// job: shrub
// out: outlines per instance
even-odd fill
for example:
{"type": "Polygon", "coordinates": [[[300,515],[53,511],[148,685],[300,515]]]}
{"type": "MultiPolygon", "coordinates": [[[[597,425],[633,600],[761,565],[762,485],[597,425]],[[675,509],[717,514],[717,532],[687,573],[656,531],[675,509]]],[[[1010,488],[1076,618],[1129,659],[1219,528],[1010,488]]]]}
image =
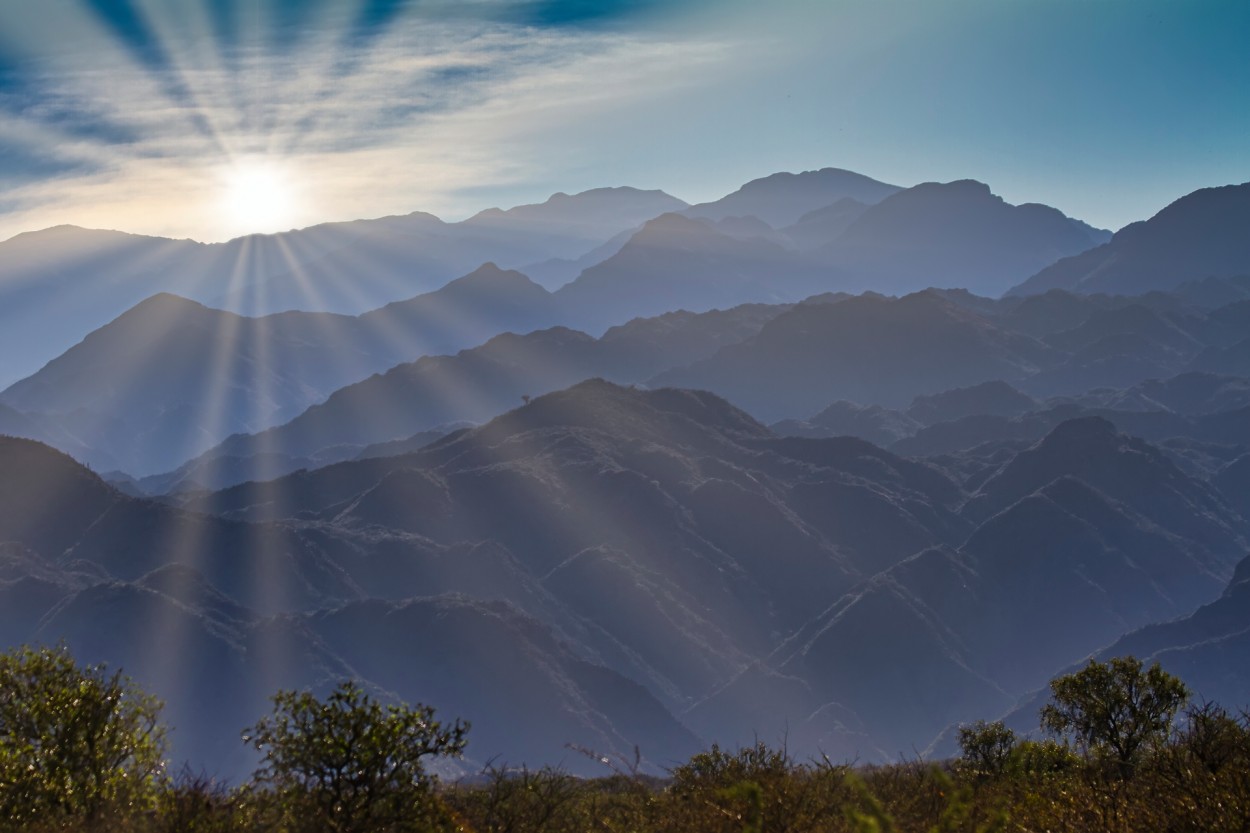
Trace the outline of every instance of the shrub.
{"type": "Polygon", "coordinates": [[[54,648],[22,648],[0,655],[0,820],[0,825],[23,826],[35,821],[50,825],[57,819],[82,819],[93,824],[107,812],[131,812],[153,806],[164,771],[165,734],[157,722],[161,705],[120,672],[108,673],[103,665],[79,667],[65,646],[54,648]]]}
{"type": "Polygon", "coordinates": [[[469,726],[459,720],[446,727],[434,720],[434,710],[426,705],[381,705],[353,682],[344,682],[322,702],[308,692],[281,691],[273,698],[274,712],[246,731],[244,739],[263,753],[262,767],[254,775],[254,786],[271,791],[279,825],[286,829],[360,833],[383,830],[424,830],[450,827],[450,822],[432,789],[435,779],[424,770],[425,758],[461,755],[469,726]]]}
{"type": "Polygon", "coordinates": [[[1144,672],[1141,661],[1132,657],[1122,657],[1103,663],[1092,661],[1081,671],[1054,680],[1051,684],[1053,702],[1043,708],[1041,716],[1042,727],[1058,736],[1071,736],[1085,752],[1109,757],[1126,777],[1132,773],[1145,750],[1166,740],[1176,714],[1189,697],[1189,692],[1180,679],[1163,671],[1157,662],[1144,672]]]}
{"type": "Polygon", "coordinates": [[[1015,733],[1000,721],[989,723],[982,720],[970,725],[960,726],[958,733],[958,740],[962,753],[962,762],[965,768],[978,775],[997,775],[1002,773],[1005,768],[1017,741],[1015,733]]]}

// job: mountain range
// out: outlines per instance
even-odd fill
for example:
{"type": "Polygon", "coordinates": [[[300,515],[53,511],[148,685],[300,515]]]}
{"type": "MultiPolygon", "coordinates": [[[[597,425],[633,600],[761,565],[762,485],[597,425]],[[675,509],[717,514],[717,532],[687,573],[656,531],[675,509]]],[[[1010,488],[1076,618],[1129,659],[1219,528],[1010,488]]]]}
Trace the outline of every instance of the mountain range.
{"type": "Polygon", "coordinates": [[[1085,252],[1058,260],[1012,290],[1013,294],[1035,294],[1059,287],[1088,293],[1139,294],[1153,290],[1171,290],[1188,281],[1216,278],[1236,278],[1250,275],[1250,242],[1245,233],[1245,218],[1250,209],[1250,183],[1198,190],[1173,202],[1147,220],[1128,225],[1103,244],[1085,252]]]}
{"type": "Polygon", "coordinates": [[[900,187],[834,168],[760,178],[717,201],[692,206],[658,191],[598,189],[448,223],[420,213],[211,245],[60,228],[0,242],[0,345],[10,383],[0,396],[0,630],[5,645],[65,640],[81,659],[118,665],[166,702],[175,758],[229,780],[254,764],[237,737],[281,686],[322,692],[349,676],[382,698],[427,702],[474,723],[466,773],[490,758],[597,774],[596,763],[564,745],[629,759],[639,747],[645,771],[658,772],[707,745],[783,741],[792,755],[875,761],[952,752],[953,726],[979,718],[1034,719],[1049,679],[1088,660],[1128,653],[1160,661],[1196,689],[1235,708],[1247,700],[1245,599],[1250,567],[1250,285],[1244,185],[1199,191],[1112,236],[1042,205],[1010,205],[973,180],[900,187]]]}
{"type": "Polygon", "coordinates": [[[20,235],[0,245],[0,384],[15,382],[74,345],[84,333],[103,326],[149,296],[165,292],[252,317],[296,309],[354,315],[435,290],[489,261],[505,269],[534,270],[551,291],[570,284],[549,320],[596,332],[637,315],[657,315],[684,306],[694,311],[768,300],[794,301],[818,291],[870,288],[873,270],[891,276],[889,291],[967,285],[968,251],[986,250],[1004,270],[997,283],[983,282],[982,290],[1006,291],[1043,250],[1069,256],[1102,241],[1098,233],[1072,235],[1083,224],[1057,221],[1055,213],[1021,207],[1011,233],[1034,241],[1013,260],[997,240],[1006,228],[984,223],[984,213],[1013,212],[985,187],[919,185],[922,198],[850,172],[829,169],[757,179],[721,200],[691,208],[662,192],[619,187],[553,196],[544,203],[484,212],[455,224],[424,213],[320,226],[276,235],[258,235],[212,245],[66,227],[20,235]],[[846,200],[864,209],[856,221],[876,243],[864,250],[862,234],[846,238],[852,270],[837,268],[840,236],[853,230],[803,218],[846,200]],[[936,223],[965,229],[956,246],[927,230],[936,223]],[[701,219],[685,224],[670,216],[651,229],[646,224],[676,211],[701,219]],[[924,271],[904,276],[918,257],[926,261],[924,271]],[[745,218],[752,233],[726,222],[745,218]],[[908,212],[889,208],[901,199],[908,212]]]}
{"type": "MultiPolygon", "coordinates": [[[[793,749],[884,758],[908,742],[930,741],[952,722],[1005,709],[1055,671],[1138,626],[1184,614],[1219,594],[1247,548],[1248,523],[1216,486],[1184,473],[1162,452],[1093,418],[1063,422],[1038,443],[1004,458],[974,487],[930,463],[898,457],[858,439],[784,439],[714,395],[674,389],[644,391],[593,380],[538,398],[476,429],[460,431],[406,455],[347,462],[200,497],[186,511],[121,495],[72,462],[28,441],[5,440],[3,538],[21,549],[10,557],[8,592],[25,599],[5,616],[11,642],[50,632],[83,633],[84,622],[118,621],[85,641],[100,655],[129,656],[143,622],[168,614],[197,639],[227,642],[195,654],[225,685],[256,692],[274,675],[308,685],[343,668],[413,699],[468,686],[481,689],[508,651],[537,656],[501,634],[514,627],[545,646],[537,667],[571,675],[579,668],[618,695],[611,725],[636,729],[613,736],[592,720],[573,739],[567,719],[535,711],[513,747],[551,751],[538,737],[584,740],[616,752],[637,741],[664,754],[705,737],[728,741],[790,729],[793,749]],[[437,653],[416,655],[399,633],[426,617],[462,617],[437,653]],[[271,639],[297,667],[262,670],[271,639]],[[626,679],[650,693],[633,695],[626,679]]],[[[481,692],[448,701],[480,703],[484,737],[503,745],[509,710],[481,692]]],[[[518,669],[497,672],[544,697],[537,673],[518,669]]],[[[189,740],[185,752],[230,765],[189,740]]]]}

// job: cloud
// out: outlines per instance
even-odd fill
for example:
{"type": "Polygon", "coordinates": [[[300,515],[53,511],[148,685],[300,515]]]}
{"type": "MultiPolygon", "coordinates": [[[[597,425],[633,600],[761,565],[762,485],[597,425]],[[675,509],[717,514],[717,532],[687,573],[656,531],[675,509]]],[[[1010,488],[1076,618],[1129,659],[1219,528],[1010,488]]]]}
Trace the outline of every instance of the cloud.
{"type": "Polygon", "coordinates": [[[220,214],[220,171],[238,159],[271,160],[299,180],[303,197],[291,225],[429,209],[457,216],[482,207],[465,201],[473,188],[487,182],[500,188],[525,181],[552,163],[549,136],[602,110],[645,99],[657,90],[676,90],[704,76],[699,67],[728,59],[723,43],[666,40],[651,34],[493,22],[500,14],[403,16],[404,3],[362,3],[357,17],[379,22],[363,48],[359,36],[337,24],[304,32],[301,48],[287,52],[237,40],[229,56],[216,47],[220,29],[238,25],[237,9],[220,5],[196,37],[160,17],[141,18],[138,4],[91,0],[96,16],[117,12],[121,21],[99,22],[97,49],[40,63],[38,72],[26,70],[23,87],[0,95],[5,117],[0,169],[15,186],[6,197],[18,207],[0,217],[0,237],[62,222],[212,240],[247,231],[220,214]],[[164,38],[171,44],[152,54],[135,51],[133,39],[164,38]]]}

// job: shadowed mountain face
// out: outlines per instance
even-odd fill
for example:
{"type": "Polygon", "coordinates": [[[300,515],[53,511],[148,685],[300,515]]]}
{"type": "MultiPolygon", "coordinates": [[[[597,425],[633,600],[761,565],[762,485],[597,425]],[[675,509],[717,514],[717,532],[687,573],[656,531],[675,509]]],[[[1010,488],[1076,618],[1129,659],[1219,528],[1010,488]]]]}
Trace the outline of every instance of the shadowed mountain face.
{"type": "Polygon", "coordinates": [[[1217,278],[1231,278],[1250,274],[1250,240],[1245,231],[1250,222],[1250,183],[1198,190],[1177,200],[1148,220],[1131,224],[1117,232],[1110,241],[1090,251],[1055,262],[1012,290],[1016,295],[1037,294],[1057,287],[1087,293],[1141,294],[1153,290],[1171,291],[1190,281],[1217,278]]]}
{"type": "Polygon", "coordinates": [[[1101,653],[1106,657],[1134,655],[1148,662],[1156,661],[1184,678],[1199,699],[1225,704],[1244,703],[1246,691],[1250,688],[1250,557],[1240,563],[1223,594],[1186,617],[1145,627],[1123,637],[1101,653]]]}
{"type": "Polygon", "coordinates": [[[642,681],[702,736],[748,741],[753,733],[789,731],[793,748],[883,757],[930,742],[948,723],[1000,712],[1059,668],[1142,624],[1183,614],[1216,595],[1247,546],[1245,520],[1221,494],[1180,470],[1162,453],[1096,419],[1063,423],[1034,448],[1000,457],[971,495],[932,466],[896,457],[860,440],[779,439],[716,397],[677,390],[635,391],[596,381],[543,397],[476,430],[447,437],[411,455],[342,465],[224,491],[196,505],[201,510],[250,519],[311,518],[335,528],[400,531],[445,545],[470,539],[494,541],[560,600],[594,623],[593,649],[616,670],[642,681]],[[1054,599],[1065,599],[1062,627],[1054,624],[1054,599]],[[642,623],[669,622],[655,631],[642,623]]]}
{"type": "Polygon", "coordinates": [[[176,728],[174,752],[217,774],[241,776],[253,765],[237,740],[238,732],[268,710],[267,698],[279,687],[325,687],[348,676],[407,700],[451,704],[473,718],[478,761],[502,753],[510,757],[556,759],[565,741],[624,754],[641,742],[661,761],[690,754],[698,742],[644,689],[566,643],[516,605],[517,601],[536,609],[558,607],[511,566],[505,554],[466,548],[449,550],[402,536],[360,537],[332,528],[293,529],[204,518],[120,495],[69,459],[33,442],[0,438],[0,541],[0,583],[0,634],[8,644],[66,639],[82,661],[104,660],[121,667],[167,702],[165,716],[176,728]],[[468,591],[469,596],[420,597],[468,591]]]}
{"type": "Polygon", "coordinates": [[[653,384],[670,384],[711,389],[767,420],[811,414],[838,399],[886,405],[905,404],[918,394],[936,393],[949,388],[992,380],[1021,381],[1059,358],[1050,348],[1031,338],[1003,330],[987,319],[931,293],[920,293],[898,300],[864,296],[833,305],[802,305],[772,320],[752,339],[724,349],[710,359],[656,376],[653,384]]]}
{"type": "Polygon", "coordinates": [[[825,751],[893,756],[914,745],[931,721],[954,723],[1004,712],[1018,695],[1041,686],[1052,674],[1112,641],[1127,630],[1181,614],[1215,595],[1246,545],[1247,522],[1204,483],[1184,475],[1151,447],[1114,432],[1106,422],[1083,420],[1063,424],[1031,450],[1011,457],[960,513],[977,527],[958,548],[933,547],[899,562],[850,591],[783,644],[767,660],[708,697],[686,715],[690,725],[707,732],[743,709],[756,708],[754,730],[815,740],[825,751]],[[778,711],[790,716],[788,724],[777,720],[778,711]]]}
{"type": "MultiPolygon", "coordinates": [[[[399,696],[439,703],[482,726],[482,756],[502,750],[515,760],[548,761],[565,740],[612,751],[640,743],[652,762],[683,754],[703,739],[745,742],[789,729],[791,750],[879,759],[930,743],[950,723],[1000,712],[1055,671],[1139,626],[1185,614],[1216,597],[1247,550],[1247,522],[1217,488],[1184,473],[1163,453],[1097,419],[1064,422],[1032,448],[1000,454],[973,486],[924,462],[901,458],[861,440],[781,438],[715,395],[679,389],[637,390],[594,379],[532,400],[478,428],[455,432],[412,453],[347,462],[193,498],[194,512],[122,496],[75,463],[33,442],[0,440],[0,591],[0,630],[13,641],[67,635],[93,658],[126,658],[192,727],[182,748],[238,768],[220,739],[276,685],[319,685],[348,673],[399,696]],[[188,674],[155,659],[174,645],[191,645],[188,674]],[[204,702],[209,674],[230,697],[204,702]]],[[[935,401],[947,407],[980,395],[962,391],[935,401]]],[[[1019,397],[992,387],[989,394],[1020,405],[1019,397]]],[[[1220,482],[1239,483],[1239,463],[1220,482]]]]}

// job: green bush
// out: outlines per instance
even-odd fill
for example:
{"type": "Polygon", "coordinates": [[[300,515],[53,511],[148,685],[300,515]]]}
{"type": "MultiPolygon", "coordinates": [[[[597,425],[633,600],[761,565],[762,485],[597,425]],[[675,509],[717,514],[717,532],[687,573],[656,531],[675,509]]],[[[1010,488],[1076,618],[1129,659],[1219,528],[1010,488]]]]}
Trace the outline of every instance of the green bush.
{"type": "Polygon", "coordinates": [[[344,682],[322,702],[307,692],[282,691],[273,697],[274,712],[246,731],[245,740],[263,754],[262,764],[253,777],[253,785],[272,801],[273,823],[281,829],[357,833],[373,831],[449,829],[453,826],[433,788],[436,779],[425,771],[426,758],[462,755],[469,725],[458,720],[446,727],[434,720],[434,710],[428,706],[382,705],[353,682],[344,682]]]}
{"type": "Polygon", "coordinates": [[[961,763],[969,771],[979,775],[988,776],[1000,774],[1005,768],[1016,745],[1017,739],[1014,732],[999,721],[989,723],[983,720],[973,724],[961,726],[958,732],[958,740],[962,753],[961,763]]]}
{"type": "Polygon", "coordinates": [[[1180,679],[1163,671],[1157,662],[1144,672],[1141,661],[1133,657],[1121,657],[1102,663],[1092,661],[1081,671],[1057,679],[1051,682],[1052,701],[1041,712],[1041,727],[1059,736],[1072,737],[1080,749],[1113,760],[1125,777],[1132,774],[1143,753],[1161,744],[1168,736],[1177,713],[1189,698],[1189,691],[1180,679]]]}
{"type": "Polygon", "coordinates": [[[153,807],[164,773],[165,736],[158,722],[161,703],[144,693],[122,672],[108,673],[103,665],[80,667],[64,646],[53,648],[22,648],[0,655],[0,824],[18,828],[36,821],[46,824],[79,818],[93,824],[108,813],[126,813],[153,807]]]}

